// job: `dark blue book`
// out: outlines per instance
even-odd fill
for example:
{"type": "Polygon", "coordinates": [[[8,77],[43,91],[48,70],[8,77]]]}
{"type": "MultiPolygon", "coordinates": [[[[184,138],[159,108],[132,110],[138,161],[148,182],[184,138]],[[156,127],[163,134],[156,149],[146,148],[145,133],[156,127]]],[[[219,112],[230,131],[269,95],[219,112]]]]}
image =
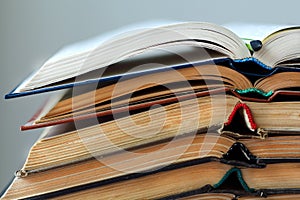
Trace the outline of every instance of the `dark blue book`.
{"type": "Polygon", "coordinates": [[[208,63],[215,64],[220,64],[238,71],[247,76],[252,80],[267,76],[284,71],[299,71],[300,47],[294,42],[299,40],[300,31],[299,26],[284,27],[271,26],[262,32],[266,33],[261,35],[261,40],[257,39],[258,32],[252,27],[248,32],[253,33],[253,39],[249,39],[248,35],[244,35],[238,31],[242,35],[238,36],[228,29],[218,25],[206,23],[187,22],[183,23],[170,24],[162,26],[154,25],[139,26],[101,37],[96,38],[67,47],[48,60],[44,65],[21,83],[12,91],[5,96],[6,99],[70,88],[83,85],[99,83],[105,85],[119,80],[123,78],[127,79],[149,73],[158,73],[165,70],[175,69],[208,63]]]}

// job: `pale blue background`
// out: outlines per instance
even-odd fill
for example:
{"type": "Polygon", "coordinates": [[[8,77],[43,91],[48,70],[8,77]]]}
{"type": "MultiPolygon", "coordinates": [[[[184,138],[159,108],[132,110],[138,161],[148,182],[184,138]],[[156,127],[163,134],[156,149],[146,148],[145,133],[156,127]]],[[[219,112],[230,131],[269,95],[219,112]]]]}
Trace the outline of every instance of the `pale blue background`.
{"type": "Polygon", "coordinates": [[[299,11],[300,5],[299,1],[241,1],[219,1],[213,0],[201,1],[149,0],[145,1],[139,0],[130,1],[112,0],[107,1],[85,0],[80,1],[62,0],[53,0],[49,1],[37,0],[18,1],[14,0],[0,0],[0,35],[1,97],[1,101],[0,170],[0,191],[8,183],[13,176],[14,171],[21,167],[29,149],[42,130],[23,132],[19,132],[19,126],[29,119],[47,96],[47,94],[9,100],[3,100],[3,96],[12,89],[32,71],[38,67],[61,47],[67,44],[93,36],[119,27],[127,24],[149,20],[161,19],[187,21],[207,21],[222,24],[230,22],[273,23],[285,24],[290,23],[299,24],[299,11]]]}

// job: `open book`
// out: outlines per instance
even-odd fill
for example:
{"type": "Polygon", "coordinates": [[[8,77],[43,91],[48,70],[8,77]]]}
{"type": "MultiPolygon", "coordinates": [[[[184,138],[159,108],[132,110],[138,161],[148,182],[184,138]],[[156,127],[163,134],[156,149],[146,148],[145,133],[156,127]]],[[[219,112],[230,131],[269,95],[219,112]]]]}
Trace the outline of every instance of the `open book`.
{"type": "MultiPolygon", "coordinates": [[[[291,199],[295,194],[299,193],[298,184],[299,170],[299,163],[272,164],[263,169],[243,168],[234,168],[215,162],[200,164],[186,167],[157,173],[142,177],[105,185],[98,184],[84,190],[77,189],[77,191],[72,193],[65,191],[65,194],[53,199],[85,199],[100,195],[99,199],[119,199],[123,200],[136,199],[179,199],[192,193],[205,193],[209,192],[216,193],[229,193],[233,194],[234,198],[241,196],[253,196],[252,199],[259,199],[262,197],[274,196],[278,195],[277,199],[282,198],[291,199]],[[237,183],[233,187],[229,183],[237,183]],[[288,182],[289,180],[289,184],[282,184],[288,182]],[[292,171],[295,173],[288,173],[292,171]]],[[[46,194],[44,198],[48,196],[46,194]]]]}
{"type": "MultiPolygon", "coordinates": [[[[99,123],[101,119],[94,118],[89,121],[85,120],[75,122],[74,124],[66,123],[59,126],[52,127],[45,137],[38,141],[33,147],[24,167],[24,170],[33,171],[50,168],[88,159],[94,156],[104,156],[114,153],[120,149],[131,149],[143,145],[154,143],[159,141],[194,133],[212,131],[235,138],[250,138],[263,139],[267,137],[276,137],[278,141],[282,141],[279,136],[296,136],[299,130],[300,117],[298,116],[300,104],[299,102],[275,102],[269,103],[247,102],[240,102],[238,98],[230,96],[215,95],[192,99],[170,104],[124,117],[99,123]]],[[[286,151],[285,158],[294,157],[286,151]]]]}
{"type": "MultiPolygon", "coordinates": [[[[205,64],[192,67],[184,67],[176,70],[166,71],[138,76],[138,77],[127,79],[111,84],[105,86],[97,87],[93,85],[87,88],[81,88],[70,90],[54,100],[50,100],[48,104],[43,106],[35,116],[26,125],[22,126],[23,130],[47,126],[95,117],[103,117],[118,113],[122,113],[135,110],[147,109],[156,104],[168,104],[177,102],[179,100],[189,99],[197,97],[200,98],[211,94],[230,95],[235,96],[241,100],[262,102],[283,100],[290,101],[300,98],[300,85],[299,72],[281,72],[262,78],[256,79],[254,83],[248,78],[242,74],[230,68],[218,65],[205,64]]],[[[278,103],[278,110],[286,109],[282,107],[285,103],[278,103]]]]}
{"type": "MultiPolygon", "coordinates": [[[[5,98],[9,98],[66,88],[93,82],[106,82],[115,81],[123,76],[136,75],[147,73],[171,67],[195,63],[205,60],[214,60],[218,58],[227,58],[232,62],[230,66],[235,67],[234,63],[247,62],[257,62],[261,67],[261,73],[271,72],[278,67],[283,66],[285,71],[292,69],[298,71],[297,67],[299,63],[300,53],[299,45],[300,37],[300,30],[298,26],[282,29],[274,32],[264,38],[260,38],[262,43],[257,46],[254,41],[255,51],[249,50],[242,39],[229,30],[219,25],[204,23],[188,22],[190,23],[180,23],[144,29],[140,29],[119,35],[104,42],[97,40],[78,44],[64,50],[57,55],[50,59],[38,70],[29,77],[5,98]],[[143,65],[150,61],[157,63],[150,65],[143,65]],[[85,78],[80,78],[83,74],[85,78]]],[[[260,74],[260,71],[255,72],[260,74]]]]}

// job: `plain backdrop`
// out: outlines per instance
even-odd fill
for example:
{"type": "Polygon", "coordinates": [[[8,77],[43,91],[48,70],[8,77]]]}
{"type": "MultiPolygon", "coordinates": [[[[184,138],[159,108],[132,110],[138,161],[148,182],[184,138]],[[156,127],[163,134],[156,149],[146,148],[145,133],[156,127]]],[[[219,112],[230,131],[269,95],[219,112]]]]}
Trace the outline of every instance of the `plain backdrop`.
{"type": "Polygon", "coordinates": [[[153,0],[149,1],[138,0],[126,1],[108,0],[104,1],[88,0],[77,1],[65,0],[26,0],[21,1],[13,0],[0,0],[0,50],[1,86],[0,104],[1,108],[0,163],[0,191],[4,188],[12,178],[15,171],[22,166],[30,148],[42,130],[20,132],[18,127],[28,120],[43,102],[49,94],[45,94],[8,100],[4,100],[3,96],[18,84],[30,73],[39,66],[58,50],[65,45],[115,29],[128,24],[152,20],[206,21],[221,24],[232,22],[258,23],[299,24],[299,1],[260,1],[256,0],[248,1],[219,1],[215,0],[197,1],[153,0]]]}

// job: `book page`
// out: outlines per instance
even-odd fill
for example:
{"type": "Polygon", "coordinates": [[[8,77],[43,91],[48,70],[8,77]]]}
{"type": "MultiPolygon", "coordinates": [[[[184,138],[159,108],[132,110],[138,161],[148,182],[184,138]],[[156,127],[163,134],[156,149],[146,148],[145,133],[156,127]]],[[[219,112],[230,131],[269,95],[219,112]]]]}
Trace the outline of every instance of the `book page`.
{"type": "Polygon", "coordinates": [[[62,48],[61,50],[57,52],[54,56],[50,58],[47,62],[54,62],[63,58],[77,54],[83,53],[91,50],[98,47],[98,46],[104,42],[114,40],[112,39],[117,38],[119,39],[123,37],[127,37],[125,36],[132,33],[137,33],[142,30],[171,24],[171,22],[169,21],[150,21],[148,22],[138,23],[125,26],[118,29],[107,32],[86,40],[80,41],[62,48]]]}
{"type": "Polygon", "coordinates": [[[228,23],[223,26],[229,29],[238,35],[240,38],[248,40],[262,40],[271,34],[282,29],[289,28],[294,26],[296,25],[280,24],[282,25],[276,24],[256,24],[238,23],[228,23]]]}

